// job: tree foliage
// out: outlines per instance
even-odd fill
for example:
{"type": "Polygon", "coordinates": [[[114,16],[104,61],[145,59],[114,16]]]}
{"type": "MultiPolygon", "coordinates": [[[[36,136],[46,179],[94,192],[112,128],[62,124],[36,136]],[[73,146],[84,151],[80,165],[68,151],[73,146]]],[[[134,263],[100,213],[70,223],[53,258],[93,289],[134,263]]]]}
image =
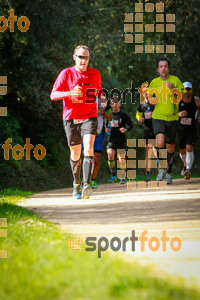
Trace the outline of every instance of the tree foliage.
{"type": "MultiPolygon", "coordinates": [[[[0,15],[8,18],[11,8],[17,17],[26,16],[30,19],[30,29],[26,32],[20,32],[15,21],[15,31],[10,33],[9,26],[5,32],[0,32],[0,65],[1,75],[8,76],[8,93],[5,97],[0,96],[1,106],[8,106],[8,117],[0,117],[0,143],[3,144],[7,138],[13,137],[13,145],[18,143],[22,145],[29,136],[33,145],[42,144],[47,148],[47,155],[43,161],[37,162],[20,161],[16,162],[12,159],[6,162],[3,157],[3,150],[0,148],[1,186],[13,184],[13,179],[8,182],[8,178],[15,177],[20,168],[22,178],[24,169],[31,176],[38,167],[48,174],[50,171],[57,176],[59,182],[59,174],[61,174],[61,186],[72,180],[66,158],[69,154],[66,144],[66,140],[62,126],[62,101],[52,102],[49,97],[55,79],[61,70],[73,65],[72,55],[75,47],[80,44],[87,44],[91,49],[91,57],[90,66],[100,70],[104,88],[110,90],[117,88],[122,91],[126,88],[130,88],[131,81],[137,88],[145,81],[149,81],[156,76],[156,62],[161,54],[134,54],[134,44],[124,44],[124,13],[134,13],[134,6],[137,1],[122,0],[124,1],[104,0],[89,1],[83,0],[74,1],[70,0],[53,1],[37,0],[22,0],[18,1],[9,0],[0,3],[0,15]],[[29,166],[33,164],[33,169],[29,166]]],[[[171,61],[171,74],[178,76],[183,81],[188,80],[193,82],[195,95],[200,95],[200,88],[198,84],[200,77],[199,35],[200,5],[198,0],[193,0],[189,2],[185,0],[165,0],[165,13],[176,13],[176,33],[159,33],[145,34],[145,43],[162,44],[176,44],[176,53],[167,55],[171,61]]],[[[129,95],[123,109],[129,112],[134,122],[134,129],[131,135],[133,137],[141,135],[142,130],[135,120],[135,112],[140,96],[136,93],[136,105],[131,104],[129,95]]],[[[145,14],[144,23],[155,23],[155,13],[145,14]]],[[[40,180],[44,183],[41,175],[40,180]]],[[[149,1],[155,3],[158,1],[149,1]]]]}

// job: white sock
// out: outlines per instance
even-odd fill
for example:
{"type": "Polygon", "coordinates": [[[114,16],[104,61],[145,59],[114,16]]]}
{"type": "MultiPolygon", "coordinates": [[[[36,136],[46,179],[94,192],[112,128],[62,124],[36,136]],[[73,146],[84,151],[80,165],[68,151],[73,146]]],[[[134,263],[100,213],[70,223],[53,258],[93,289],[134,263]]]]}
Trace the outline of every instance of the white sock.
{"type": "Polygon", "coordinates": [[[182,160],[184,164],[185,167],[186,165],[186,154],[183,154],[179,153],[180,157],[182,160]]]}
{"type": "Polygon", "coordinates": [[[194,158],[194,153],[192,152],[187,152],[186,155],[186,167],[187,169],[191,169],[193,164],[194,158]]]}

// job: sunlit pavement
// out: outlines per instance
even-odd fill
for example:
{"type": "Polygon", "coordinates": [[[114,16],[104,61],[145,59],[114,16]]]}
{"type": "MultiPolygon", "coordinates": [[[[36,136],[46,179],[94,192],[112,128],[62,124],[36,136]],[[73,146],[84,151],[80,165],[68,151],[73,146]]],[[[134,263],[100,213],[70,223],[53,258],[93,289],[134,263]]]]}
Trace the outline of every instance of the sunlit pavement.
{"type": "MultiPolygon", "coordinates": [[[[119,237],[121,242],[121,246],[119,250],[126,259],[135,260],[135,259],[143,264],[154,264],[161,274],[163,270],[171,274],[184,276],[188,282],[196,282],[200,285],[200,179],[193,178],[189,181],[185,181],[184,179],[174,180],[172,185],[167,186],[165,185],[157,186],[156,182],[151,182],[151,186],[147,187],[145,183],[139,183],[137,186],[134,182],[123,185],[117,183],[101,185],[93,191],[93,195],[88,199],[74,200],[72,197],[72,189],[62,189],[36,194],[19,204],[31,210],[48,220],[60,226],[62,230],[72,233],[72,236],[79,236],[84,242],[86,237],[96,237],[96,246],[101,245],[104,249],[105,243],[99,238],[104,237],[108,239],[109,243],[108,249],[114,252],[110,246],[110,242],[113,237],[119,237]],[[146,236],[147,240],[144,243],[144,251],[141,251],[141,241],[135,241],[135,249],[132,248],[133,244],[130,240],[133,229],[135,232],[135,236],[139,238],[144,231],[147,230],[146,236]],[[163,244],[161,238],[164,230],[170,241],[166,241],[166,252],[162,248],[163,244]],[[181,246],[179,250],[175,252],[172,248],[178,249],[178,244],[175,239],[171,247],[170,240],[176,236],[181,242],[181,246]],[[123,239],[129,237],[124,251],[122,251],[123,239]],[[153,237],[158,238],[153,243],[150,239],[153,237]],[[156,251],[151,251],[154,246],[156,251]]],[[[113,243],[113,249],[117,249],[118,242],[113,243]]],[[[96,259],[103,259],[104,252],[102,249],[101,258],[96,259]]],[[[74,255],[79,255],[77,251],[74,255]]]]}

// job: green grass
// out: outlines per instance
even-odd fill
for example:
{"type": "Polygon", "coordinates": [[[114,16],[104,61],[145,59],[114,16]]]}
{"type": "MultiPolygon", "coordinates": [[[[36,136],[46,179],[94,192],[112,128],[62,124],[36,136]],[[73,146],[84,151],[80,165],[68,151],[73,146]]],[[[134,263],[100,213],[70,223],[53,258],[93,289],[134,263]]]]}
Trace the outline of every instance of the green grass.
{"type": "Polygon", "coordinates": [[[29,196],[33,195],[33,193],[29,191],[24,191],[17,189],[4,189],[0,190],[0,204],[3,200],[4,201],[11,203],[16,203],[28,197],[29,196]]]}
{"type": "MultiPolygon", "coordinates": [[[[0,299],[7,300],[46,300],[87,299],[130,299],[149,300],[162,299],[179,300],[200,299],[200,293],[195,289],[186,287],[183,281],[159,278],[155,274],[151,269],[143,267],[136,263],[128,263],[120,260],[113,255],[105,253],[99,260],[96,253],[86,252],[76,252],[69,248],[68,242],[72,237],[60,231],[52,224],[43,220],[26,209],[16,205],[11,190],[7,191],[4,190],[4,196],[1,191],[1,196],[4,200],[0,201],[0,218],[7,218],[8,226],[7,228],[8,234],[6,238],[0,238],[0,249],[7,249],[8,253],[8,259],[0,259],[0,271],[1,276],[0,285],[0,299]]],[[[18,192],[14,191],[17,197],[22,199],[27,194],[18,190],[18,192]]]]}

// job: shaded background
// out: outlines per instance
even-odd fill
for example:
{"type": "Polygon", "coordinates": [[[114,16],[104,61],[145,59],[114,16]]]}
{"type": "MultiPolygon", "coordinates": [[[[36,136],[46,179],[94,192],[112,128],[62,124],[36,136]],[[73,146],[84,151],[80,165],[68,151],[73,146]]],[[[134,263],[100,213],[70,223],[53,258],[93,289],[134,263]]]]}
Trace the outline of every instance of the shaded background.
{"type": "MultiPolygon", "coordinates": [[[[91,50],[90,67],[100,70],[102,81],[102,86],[110,91],[114,88],[121,90],[131,87],[131,81],[137,88],[145,81],[149,82],[157,76],[156,61],[163,55],[157,54],[134,54],[134,44],[124,44],[124,13],[134,13],[134,4],[142,1],[112,1],[107,0],[87,1],[58,1],[32,0],[4,1],[0,2],[0,16],[10,17],[10,9],[14,9],[15,15],[18,19],[22,16],[28,17],[30,21],[30,27],[28,31],[23,33],[19,31],[15,21],[15,32],[10,32],[9,26],[5,32],[0,32],[0,76],[8,76],[8,92],[6,96],[0,96],[0,105],[8,107],[8,117],[0,117],[0,144],[2,145],[8,138],[12,138],[12,145],[20,144],[24,146],[28,137],[32,145],[43,144],[46,148],[47,154],[43,160],[37,161],[32,153],[31,160],[14,160],[10,152],[10,159],[5,162],[3,151],[0,145],[0,187],[15,187],[33,190],[32,191],[71,186],[72,178],[69,163],[69,151],[62,123],[62,101],[50,101],[49,97],[54,81],[61,70],[74,64],[72,57],[74,48],[80,44],[87,44],[91,50]]],[[[165,5],[165,13],[176,13],[176,33],[145,33],[145,44],[176,44],[176,53],[167,55],[171,62],[170,74],[178,76],[182,82],[188,80],[193,83],[195,95],[200,96],[199,81],[200,77],[199,36],[200,4],[198,0],[183,1],[166,0],[165,5]]],[[[129,113],[135,128],[129,133],[128,138],[143,138],[143,127],[135,120],[135,114],[139,100],[139,94],[135,93],[135,104],[131,104],[130,95],[127,95],[126,102],[122,108],[129,113]]],[[[109,175],[105,147],[102,162],[102,166],[98,178],[98,182],[103,182],[109,175]]],[[[195,152],[195,160],[193,168],[193,174],[199,175],[200,159],[198,154],[200,150],[200,140],[198,136],[195,152]]],[[[176,155],[174,167],[174,173],[179,175],[182,166],[176,145],[176,155]]],[[[155,13],[145,13],[144,18],[144,23],[155,23],[155,13]]],[[[139,159],[144,158],[144,150],[136,154],[139,159]]],[[[137,175],[144,174],[144,170],[137,170],[137,175]]],[[[157,3],[160,1],[150,1],[150,3],[157,3]]]]}

